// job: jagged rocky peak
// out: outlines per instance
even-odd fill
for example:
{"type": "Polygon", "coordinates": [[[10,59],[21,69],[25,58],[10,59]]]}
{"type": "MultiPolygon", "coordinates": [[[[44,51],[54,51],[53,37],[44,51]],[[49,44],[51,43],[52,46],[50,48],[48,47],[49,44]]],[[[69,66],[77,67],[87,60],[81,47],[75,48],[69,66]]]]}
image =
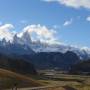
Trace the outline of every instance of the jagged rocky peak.
{"type": "Polygon", "coordinates": [[[2,44],[5,45],[6,45],[7,42],[5,38],[2,39],[2,44]]]}
{"type": "Polygon", "coordinates": [[[19,34],[15,34],[13,38],[13,43],[21,44],[25,45],[30,46],[30,45],[32,42],[31,37],[29,33],[30,32],[25,31],[27,32],[24,32],[19,34]]]}
{"type": "Polygon", "coordinates": [[[27,30],[26,32],[23,33],[22,37],[21,37],[24,43],[25,44],[29,46],[33,43],[32,42],[30,34],[27,30]]]}
{"type": "Polygon", "coordinates": [[[16,33],[13,38],[13,43],[16,44],[21,44],[22,45],[24,43],[22,39],[23,38],[18,37],[16,33]]]}

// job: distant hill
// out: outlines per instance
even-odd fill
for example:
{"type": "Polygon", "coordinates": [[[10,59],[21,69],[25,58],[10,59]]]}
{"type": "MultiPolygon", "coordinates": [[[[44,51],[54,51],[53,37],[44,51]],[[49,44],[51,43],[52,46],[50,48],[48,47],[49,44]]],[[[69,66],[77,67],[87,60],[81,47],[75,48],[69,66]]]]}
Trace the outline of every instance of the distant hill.
{"type": "Polygon", "coordinates": [[[15,82],[18,88],[22,88],[25,87],[23,88],[28,87],[35,87],[45,85],[39,81],[36,80],[29,76],[29,77],[15,72],[9,71],[11,70],[1,69],[0,67],[0,90],[8,90],[6,89],[11,90],[10,88],[15,87],[14,84],[15,86],[15,82]]]}
{"type": "Polygon", "coordinates": [[[24,55],[20,57],[22,57],[28,61],[28,60],[33,64],[34,64],[37,69],[53,69],[58,68],[64,70],[69,70],[70,67],[74,64],[79,62],[80,61],[79,57],[74,53],[69,51],[65,53],[64,54],[59,52],[43,52],[37,53],[31,56],[29,55],[24,55]]]}
{"type": "Polygon", "coordinates": [[[76,64],[71,67],[70,73],[77,74],[89,74],[90,76],[90,60],[85,60],[87,61],[80,61],[80,62],[76,64]]]}
{"type": "Polygon", "coordinates": [[[8,70],[19,73],[24,74],[30,75],[31,74],[37,74],[37,73],[34,67],[31,63],[19,58],[20,59],[13,58],[15,57],[11,57],[1,54],[0,55],[0,68],[8,70]]]}

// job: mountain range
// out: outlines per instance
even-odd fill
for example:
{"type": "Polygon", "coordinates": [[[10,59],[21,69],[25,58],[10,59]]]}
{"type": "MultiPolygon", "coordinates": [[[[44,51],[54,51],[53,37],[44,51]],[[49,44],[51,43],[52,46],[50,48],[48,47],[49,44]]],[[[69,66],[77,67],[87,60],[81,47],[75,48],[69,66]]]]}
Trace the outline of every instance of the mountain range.
{"type": "Polygon", "coordinates": [[[34,40],[34,42],[31,38],[31,36],[29,32],[30,31],[26,31],[24,32],[12,35],[10,35],[9,39],[7,39],[7,35],[3,36],[3,37],[0,41],[0,53],[7,56],[15,58],[17,61],[17,59],[21,59],[28,62],[33,64],[34,65],[36,69],[55,69],[55,68],[63,70],[68,70],[75,64],[79,63],[81,61],[86,60],[90,58],[90,49],[88,48],[80,48],[72,46],[56,43],[51,43],[53,44],[42,42],[39,40],[34,40]]]}
{"type": "Polygon", "coordinates": [[[68,71],[72,74],[79,74],[84,75],[82,74],[86,75],[90,75],[90,58],[89,60],[81,61],[77,63],[70,67],[72,68],[68,71]]]}
{"type": "Polygon", "coordinates": [[[7,38],[5,34],[2,39],[0,41],[0,51],[1,53],[10,54],[17,54],[21,55],[28,54],[32,54],[42,52],[55,52],[66,53],[68,51],[75,52],[73,53],[77,54],[77,57],[78,55],[80,59],[89,59],[90,57],[90,49],[86,47],[82,48],[80,48],[68,45],[53,43],[55,44],[44,43],[46,42],[41,42],[40,40],[32,41],[31,38],[29,31],[26,31],[24,32],[12,35],[11,37],[10,35],[10,39],[7,40],[7,38]]]}

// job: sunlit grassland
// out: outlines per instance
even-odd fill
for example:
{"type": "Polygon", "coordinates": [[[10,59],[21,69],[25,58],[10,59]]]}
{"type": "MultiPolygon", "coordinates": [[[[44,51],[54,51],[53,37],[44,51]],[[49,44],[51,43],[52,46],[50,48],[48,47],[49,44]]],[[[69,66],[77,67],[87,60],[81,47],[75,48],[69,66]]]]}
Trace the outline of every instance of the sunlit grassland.
{"type": "Polygon", "coordinates": [[[7,70],[1,69],[0,70],[0,90],[3,90],[4,87],[4,89],[6,88],[10,88],[14,87],[14,84],[17,83],[17,87],[20,88],[35,87],[48,86],[52,87],[50,86],[59,86],[52,89],[49,88],[48,90],[70,90],[68,89],[77,90],[90,90],[90,76],[81,75],[77,75],[61,74],[56,74],[49,76],[42,74],[44,75],[39,75],[33,76],[35,75],[26,76],[12,72],[7,70]]]}
{"type": "Polygon", "coordinates": [[[49,84],[53,86],[53,85],[57,85],[64,88],[66,90],[70,90],[68,89],[73,90],[90,90],[90,76],[82,75],[76,75],[62,74],[57,74],[49,76],[43,74],[43,77],[45,77],[41,80],[39,81],[42,82],[48,85],[49,84]]]}

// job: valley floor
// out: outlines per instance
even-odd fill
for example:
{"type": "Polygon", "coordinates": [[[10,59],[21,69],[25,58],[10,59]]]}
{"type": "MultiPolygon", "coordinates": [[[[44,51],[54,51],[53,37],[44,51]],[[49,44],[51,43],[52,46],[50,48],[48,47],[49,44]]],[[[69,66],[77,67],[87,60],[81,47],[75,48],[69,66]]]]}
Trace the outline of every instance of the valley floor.
{"type": "MultiPolygon", "coordinates": [[[[47,75],[44,70],[44,73],[37,76],[32,76],[28,77],[18,74],[11,72],[7,70],[0,69],[0,85],[1,83],[2,82],[4,86],[2,87],[11,88],[6,90],[12,90],[13,86],[14,88],[13,84],[16,82],[18,83],[17,90],[90,90],[90,76],[76,75],[72,75],[57,73],[59,74],[54,73],[56,74],[47,75]],[[25,83],[22,83],[23,82],[25,83]]],[[[7,89],[2,89],[4,88],[0,89],[1,90],[5,90],[7,89]]]]}

